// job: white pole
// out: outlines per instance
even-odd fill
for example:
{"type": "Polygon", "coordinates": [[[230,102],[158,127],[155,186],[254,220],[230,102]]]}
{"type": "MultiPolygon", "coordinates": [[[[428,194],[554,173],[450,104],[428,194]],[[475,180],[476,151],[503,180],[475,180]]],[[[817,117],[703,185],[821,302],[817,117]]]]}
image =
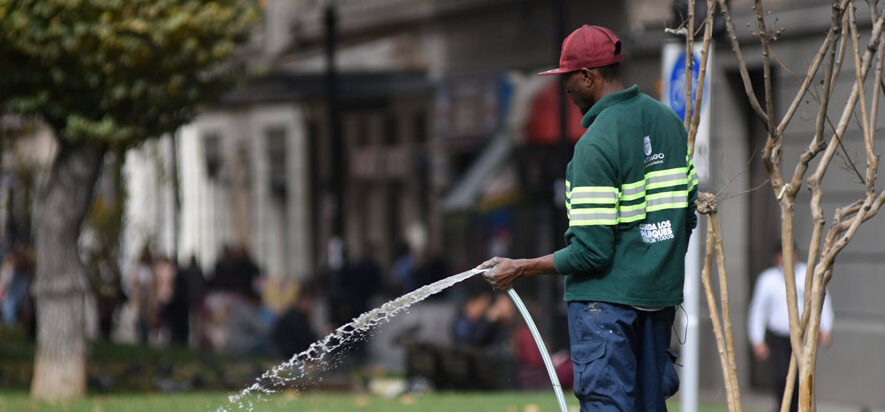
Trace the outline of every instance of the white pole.
{"type": "MultiPolygon", "coordinates": [[[[699,336],[698,332],[699,312],[699,288],[701,265],[701,237],[704,231],[695,229],[691,238],[685,259],[684,308],[684,330],[679,330],[680,338],[685,338],[680,357],[683,363],[680,386],[681,412],[697,412],[698,406],[699,336]]],[[[662,51],[662,87],[661,100],[676,111],[689,110],[692,102],[685,102],[684,89],[684,66],[679,64],[680,58],[684,61],[685,51],[684,47],[680,42],[664,43],[662,51]]],[[[709,52],[705,82],[700,116],[700,122],[696,136],[693,157],[694,164],[699,180],[699,186],[707,184],[710,179],[709,155],[710,151],[710,109],[712,97],[712,72],[714,56],[712,47],[709,52]]],[[[693,51],[696,61],[693,70],[699,71],[700,53],[701,45],[696,43],[693,51]]]]}
{"type": "Polygon", "coordinates": [[[698,330],[699,300],[700,260],[701,248],[700,235],[702,231],[696,228],[691,237],[685,260],[685,279],[684,288],[685,330],[684,343],[681,353],[684,365],[680,387],[681,407],[681,412],[697,412],[698,406],[699,341],[698,330]]]}

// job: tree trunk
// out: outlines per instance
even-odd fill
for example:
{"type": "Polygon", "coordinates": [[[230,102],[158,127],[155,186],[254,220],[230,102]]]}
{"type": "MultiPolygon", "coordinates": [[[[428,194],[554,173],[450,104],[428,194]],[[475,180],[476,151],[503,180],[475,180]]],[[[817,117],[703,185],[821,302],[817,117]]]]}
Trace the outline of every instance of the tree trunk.
{"type": "Polygon", "coordinates": [[[32,290],[36,302],[37,328],[37,347],[31,393],[34,398],[53,400],[85,395],[86,383],[84,319],[84,300],[89,287],[78,252],[78,241],[81,225],[90,207],[94,186],[101,168],[105,146],[87,143],[69,144],[61,143],[48,178],[44,183],[35,202],[36,277],[32,290]]]}

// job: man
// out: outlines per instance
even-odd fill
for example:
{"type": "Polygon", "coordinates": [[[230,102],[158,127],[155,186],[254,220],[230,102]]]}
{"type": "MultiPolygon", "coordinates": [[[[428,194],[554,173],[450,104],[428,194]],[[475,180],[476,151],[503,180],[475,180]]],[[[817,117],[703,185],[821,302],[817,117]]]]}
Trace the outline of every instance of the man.
{"type": "MultiPolygon", "coordinates": [[[[760,361],[770,360],[771,372],[775,383],[773,387],[778,410],[782,403],[792,352],[790,337],[789,317],[786,298],[786,287],[783,269],[782,245],[778,244],[773,261],[774,266],[767,269],[760,274],[755,285],[748,318],[748,334],[753,347],[753,354],[760,361]]],[[[833,313],[831,301],[828,294],[824,298],[821,316],[820,331],[820,343],[825,347],[830,344],[833,313]]],[[[803,263],[796,263],[794,271],[800,316],[803,309],[805,280],[807,266],[803,263]]],[[[798,411],[798,381],[793,390],[790,411],[798,411]]]]}
{"type": "Polygon", "coordinates": [[[674,393],[679,385],[668,349],[675,306],[683,301],[684,258],[690,234],[696,224],[694,209],[697,179],[687,152],[686,131],[672,110],[639,91],[637,86],[625,88],[620,77],[621,43],[607,28],[585,25],[568,36],[563,43],[559,68],[539,74],[560,74],[566,77],[566,91],[584,115],[581,126],[588,128],[575,147],[574,155],[566,170],[566,207],[569,219],[565,248],[545,257],[514,260],[494,257],[478,267],[491,269],[486,278],[498,289],[508,289],[518,278],[543,274],[565,274],[565,298],[567,302],[571,352],[575,376],[574,389],[584,411],[666,411],[665,399],[674,393]]]}

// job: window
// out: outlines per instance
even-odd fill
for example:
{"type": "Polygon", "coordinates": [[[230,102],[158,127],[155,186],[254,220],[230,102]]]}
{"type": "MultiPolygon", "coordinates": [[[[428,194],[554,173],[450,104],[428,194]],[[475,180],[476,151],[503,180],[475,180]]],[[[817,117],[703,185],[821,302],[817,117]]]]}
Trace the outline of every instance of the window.
{"type": "Polygon", "coordinates": [[[285,200],[287,195],[287,166],[286,162],[287,154],[287,131],[285,127],[278,126],[268,128],[265,132],[267,157],[269,169],[269,180],[271,195],[277,200],[285,200]]]}
{"type": "Polygon", "coordinates": [[[210,181],[217,181],[219,177],[222,165],[221,146],[221,140],[220,135],[216,132],[210,132],[203,135],[203,146],[207,176],[210,181]]]}

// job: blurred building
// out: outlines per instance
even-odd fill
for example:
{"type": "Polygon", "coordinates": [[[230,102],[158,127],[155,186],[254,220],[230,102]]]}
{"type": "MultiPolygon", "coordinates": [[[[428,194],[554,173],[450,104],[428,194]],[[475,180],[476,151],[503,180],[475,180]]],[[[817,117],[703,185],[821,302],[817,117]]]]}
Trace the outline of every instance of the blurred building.
{"type": "MultiPolygon", "coordinates": [[[[247,58],[257,74],[178,133],[165,152],[177,151],[180,207],[169,244],[175,243],[179,256],[197,255],[205,266],[211,264],[223,243],[245,243],[269,276],[305,279],[328,263],[327,250],[333,227],[329,190],[335,168],[344,171],[345,247],[353,256],[375,243],[381,263],[387,268],[397,240],[407,239],[416,254],[438,251],[449,261],[453,272],[469,268],[492,254],[531,256],[551,252],[562,239],[562,172],[571,152],[559,149],[558,86],[554,80],[535,78],[533,74],[558,62],[560,24],[566,33],[585,23],[610,26],[624,41],[626,79],[650,95],[659,97],[662,44],[674,40],[663,29],[682,19],[669,1],[635,0],[624,2],[565,1],[565,14],[556,2],[529,0],[267,0],[265,23],[247,58]],[[333,164],[326,82],[326,5],[333,4],[338,28],[333,32],[338,90],[337,118],[341,128],[344,164],[333,164]]],[[[874,218],[840,256],[830,289],[836,313],[833,345],[819,354],[818,400],[885,407],[879,384],[885,380],[885,361],[870,355],[885,345],[885,309],[878,298],[881,282],[877,236],[885,222],[874,218]]],[[[746,310],[755,277],[767,266],[779,234],[778,211],[767,186],[721,203],[737,355],[743,388],[765,386],[767,378],[751,361],[746,335],[746,310]]],[[[745,162],[760,149],[766,135],[747,105],[729,43],[716,42],[710,98],[711,128],[708,159],[714,166],[701,190],[718,191],[729,180],[725,193],[742,193],[763,183],[766,177],[757,155],[748,169],[745,162]]],[[[786,30],[772,48],[792,72],[804,73],[829,24],[830,2],[819,0],[778,0],[765,2],[786,30]]],[[[750,0],[732,0],[733,17],[755,83],[762,82],[758,41],[744,24],[752,21],[750,0]]],[[[827,176],[825,216],[831,216],[833,209],[858,197],[862,190],[847,171],[834,165],[827,176]]],[[[813,129],[814,101],[804,103],[785,137],[785,164],[793,164],[813,129]]],[[[708,319],[701,317],[701,383],[711,390],[721,387],[716,349],[708,319]]],[[[789,71],[774,65],[776,112],[783,113],[799,85],[789,71]]],[[[797,203],[797,242],[802,249],[810,238],[808,195],[803,191],[797,203]]],[[[578,114],[568,105],[566,136],[572,139],[584,132],[575,126],[578,114]]],[[[847,58],[839,86],[852,81],[853,63],[847,58]]],[[[555,282],[546,286],[551,305],[559,300],[555,282]]],[[[860,6],[858,24],[869,27],[868,11],[860,6]]],[[[846,139],[856,143],[861,132],[852,125],[846,139]]],[[[838,118],[841,104],[831,104],[831,118],[838,118]]],[[[565,340],[553,338],[552,346],[562,346],[565,340]]]]}
{"type": "MultiPolygon", "coordinates": [[[[144,235],[165,250],[174,246],[181,257],[196,254],[204,265],[211,265],[223,243],[247,244],[268,275],[304,279],[326,264],[332,226],[328,193],[333,168],[346,169],[344,194],[345,250],[354,257],[373,244],[383,265],[390,264],[397,241],[407,241],[417,258],[439,252],[458,269],[471,266],[494,250],[509,254],[514,249],[529,252],[553,247],[554,228],[549,206],[555,200],[552,187],[558,123],[542,124],[538,136],[525,135],[526,124],[535,105],[535,120],[555,115],[556,82],[527,79],[524,74],[547,68],[557,60],[556,6],[542,2],[486,0],[472,1],[334,1],[337,28],[334,34],[339,104],[337,108],[346,165],[332,165],[324,48],[326,39],[325,1],[267,1],[264,27],[254,41],[249,60],[256,75],[176,135],[181,210],[178,216],[163,212],[167,207],[159,204],[141,212],[149,223],[159,214],[180,222],[173,240],[164,225],[149,225],[144,235]],[[522,156],[532,167],[518,165],[516,155],[533,152],[523,142],[546,154],[544,158],[522,156]],[[524,233],[510,233],[520,223],[536,222],[538,213],[543,213],[544,228],[523,224],[524,233]],[[524,180],[535,179],[527,188],[524,180]]],[[[595,15],[607,16],[603,24],[621,28],[624,8],[572,2],[565,27],[573,27],[595,15]]],[[[169,176],[170,167],[161,161],[133,170],[132,178],[145,173],[169,176]]],[[[161,141],[141,150],[169,154],[171,149],[161,141]]],[[[158,196],[144,201],[169,204],[168,197],[158,196]]]]}

